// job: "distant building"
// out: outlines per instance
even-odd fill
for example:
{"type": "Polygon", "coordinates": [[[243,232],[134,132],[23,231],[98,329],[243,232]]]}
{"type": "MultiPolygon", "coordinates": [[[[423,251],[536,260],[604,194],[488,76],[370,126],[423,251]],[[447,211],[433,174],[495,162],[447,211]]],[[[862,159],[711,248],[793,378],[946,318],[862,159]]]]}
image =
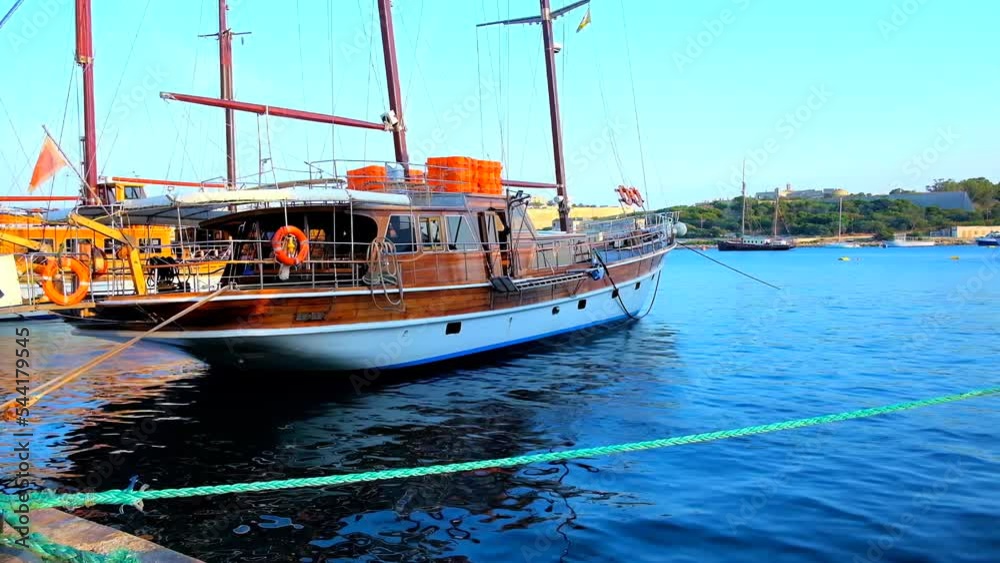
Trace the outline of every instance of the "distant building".
{"type": "Polygon", "coordinates": [[[794,190],[790,184],[787,184],[783,191],[779,189],[765,192],[760,192],[756,194],[756,198],[760,200],[774,200],[776,192],[781,198],[794,199],[816,199],[814,200],[833,198],[846,197],[850,196],[849,192],[840,188],[816,189],[794,190]]]}
{"type": "Polygon", "coordinates": [[[999,226],[956,226],[949,228],[929,233],[934,237],[953,238],[969,240],[985,236],[993,232],[1000,230],[999,226]]]}
{"type": "Polygon", "coordinates": [[[962,191],[946,192],[906,193],[883,195],[885,196],[874,196],[867,199],[880,199],[884,198],[892,200],[905,200],[921,207],[937,207],[947,210],[953,210],[974,211],[975,209],[973,202],[966,192],[962,191]]]}

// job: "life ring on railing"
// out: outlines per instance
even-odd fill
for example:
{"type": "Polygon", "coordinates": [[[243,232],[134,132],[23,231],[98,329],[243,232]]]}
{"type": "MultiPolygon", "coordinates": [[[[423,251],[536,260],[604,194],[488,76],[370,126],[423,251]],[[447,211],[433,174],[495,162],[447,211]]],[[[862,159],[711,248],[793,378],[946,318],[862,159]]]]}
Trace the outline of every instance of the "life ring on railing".
{"type": "Polygon", "coordinates": [[[287,225],[280,228],[275,234],[271,241],[276,260],[280,263],[287,266],[295,266],[303,263],[307,261],[309,257],[309,247],[308,238],[302,230],[296,227],[287,225]]]}
{"type": "Polygon", "coordinates": [[[38,268],[37,272],[41,279],[41,288],[50,301],[60,306],[70,306],[80,303],[89,292],[91,281],[91,271],[83,262],[75,258],[63,257],[57,260],[53,259],[48,260],[46,264],[38,268]],[[76,290],[69,294],[64,293],[63,288],[56,286],[57,277],[61,271],[68,269],[79,278],[76,290]]]}

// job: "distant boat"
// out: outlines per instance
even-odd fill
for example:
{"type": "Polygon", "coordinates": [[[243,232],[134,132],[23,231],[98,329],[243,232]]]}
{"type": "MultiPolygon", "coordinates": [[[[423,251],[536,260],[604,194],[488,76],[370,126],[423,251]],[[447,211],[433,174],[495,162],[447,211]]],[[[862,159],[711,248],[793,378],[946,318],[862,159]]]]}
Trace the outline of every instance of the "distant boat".
{"type": "Polygon", "coordinates": [[[746,229],[747,204],[745,174],[745,161],[744,164],[744,176],[742,184],[742,199],[741,228],[740,236],[719,241],[717,246],[719,251],[783,251],[792,249],[796,247],[794,240],[779,237],[777,233],[778,228],[780,200],[779,189],[775,189],[775,195],[773,231],[773,236],[747,235],[746,229]]]}
{"type": "Polygon", "coordinates": [[[893,240],[884,242],[883,246],[888,248],[895,247],[931,247],[936,245],[936,241],[918,240],[909,240],[906,234],[896,234],[893,240]]]}
{"type": "Polygon", "coordinates": [[[858,243],[842,241],[842,226],[843,204],[843,198],[840,198],[839,204],[838,223],[838,229],[837,242],[826,245],[829,248],[861,248],[858,243]]]}
{"type": "Polygon", "coordinates": [[[976,242],[978,246],[1000,246],[1000,231],[995,231],[990,233],[983,237],[977,238],[976,242]]]}

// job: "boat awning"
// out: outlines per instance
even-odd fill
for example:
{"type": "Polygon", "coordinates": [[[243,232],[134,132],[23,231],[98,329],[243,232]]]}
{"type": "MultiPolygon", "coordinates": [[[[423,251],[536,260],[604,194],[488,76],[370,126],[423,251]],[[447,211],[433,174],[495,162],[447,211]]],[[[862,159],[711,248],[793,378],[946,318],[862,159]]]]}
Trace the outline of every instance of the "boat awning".
{"type": "MultiPolygon", "coordinates": [[[[357,205],[391,205],[410,206],[408,195],[332,188],[295,187],[278,189],[250,189],[227,191],[207,191],[165,195],[127,200],[117,203],[113,208],[101,206],[81,206],[74,211],[81,215],[99,220],[115,215],[121,217],[132,224],[150,224],[157,223],[194,225],[206,220],[218,218],[232,213],[229,208],[234,207],[239,211],[270,204],[293,205],[314,205],[318,204],[341,205],[351,203],[357,205]]],[[[71,210],[50,213],[49,219],[56,221],[66,218],[71,210]]]]}

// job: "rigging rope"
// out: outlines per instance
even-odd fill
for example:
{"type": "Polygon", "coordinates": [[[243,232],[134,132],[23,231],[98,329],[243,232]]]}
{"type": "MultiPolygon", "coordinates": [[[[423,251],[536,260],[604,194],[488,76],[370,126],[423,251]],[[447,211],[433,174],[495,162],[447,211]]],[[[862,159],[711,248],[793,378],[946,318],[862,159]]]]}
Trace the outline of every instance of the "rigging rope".
{"type": "Polygon", "coordinates": [[[12,16],[16,10],[20,7],[24,0],[17,0],[14,4],[3,17],[0,21],[0,30],[5,25],[12,16]]]}
{"type": "Polygon", "coordinates": [[[627,18],[624,4],[624,0],[620,0],[620,4],[622,13],[622,18],[627,65],[629,73],[634,112],[639,154],[646,202],[650,202],[649,193],[649,186],[644,155],[639,116],[635,84],[630,52],[629,34],[627,27],[627,18]]]}
{"type": "MultiPolygon", "coordinates": [[[[100,145],[109,124],[112,112],[114,109],[116,100],[135,49],[136,44],[146,19],[151,0],[147,0],[138,26],[137,27],[130,46],[121,75],[111,98],[110,108],[98,135],[97,144],[100,145]]],[[[105,152],[105,156],[104,165],[101,170],[101,174],[103,175],[117,140],[119,134],[116,134],[110,146],[105,152]]]]}
{"type": "MultiPolygon", "coordinates": [[[[442,464],[412,468],[381,470],[368,472],[209,486],[153,490],[135,490],[133,488],[95,493],[80,493],[58,494],[48,492],[35,494],[28,504],[33,508],[71,508],[96,505],[137,505],[145,501],[271,491],[344,485],[358,483],[377,482],[405,478],[450,474],[611,455],[716,441],[790,430],[885,415],[898,412],[996,395],[1000,394],[1000,386],[973,391],[845,412],[719,431],[685,435],[654,440],[467,462],[442,464]]],[[[0,497],[0,506],[18,502],[17,495],[0,497]]]]}

